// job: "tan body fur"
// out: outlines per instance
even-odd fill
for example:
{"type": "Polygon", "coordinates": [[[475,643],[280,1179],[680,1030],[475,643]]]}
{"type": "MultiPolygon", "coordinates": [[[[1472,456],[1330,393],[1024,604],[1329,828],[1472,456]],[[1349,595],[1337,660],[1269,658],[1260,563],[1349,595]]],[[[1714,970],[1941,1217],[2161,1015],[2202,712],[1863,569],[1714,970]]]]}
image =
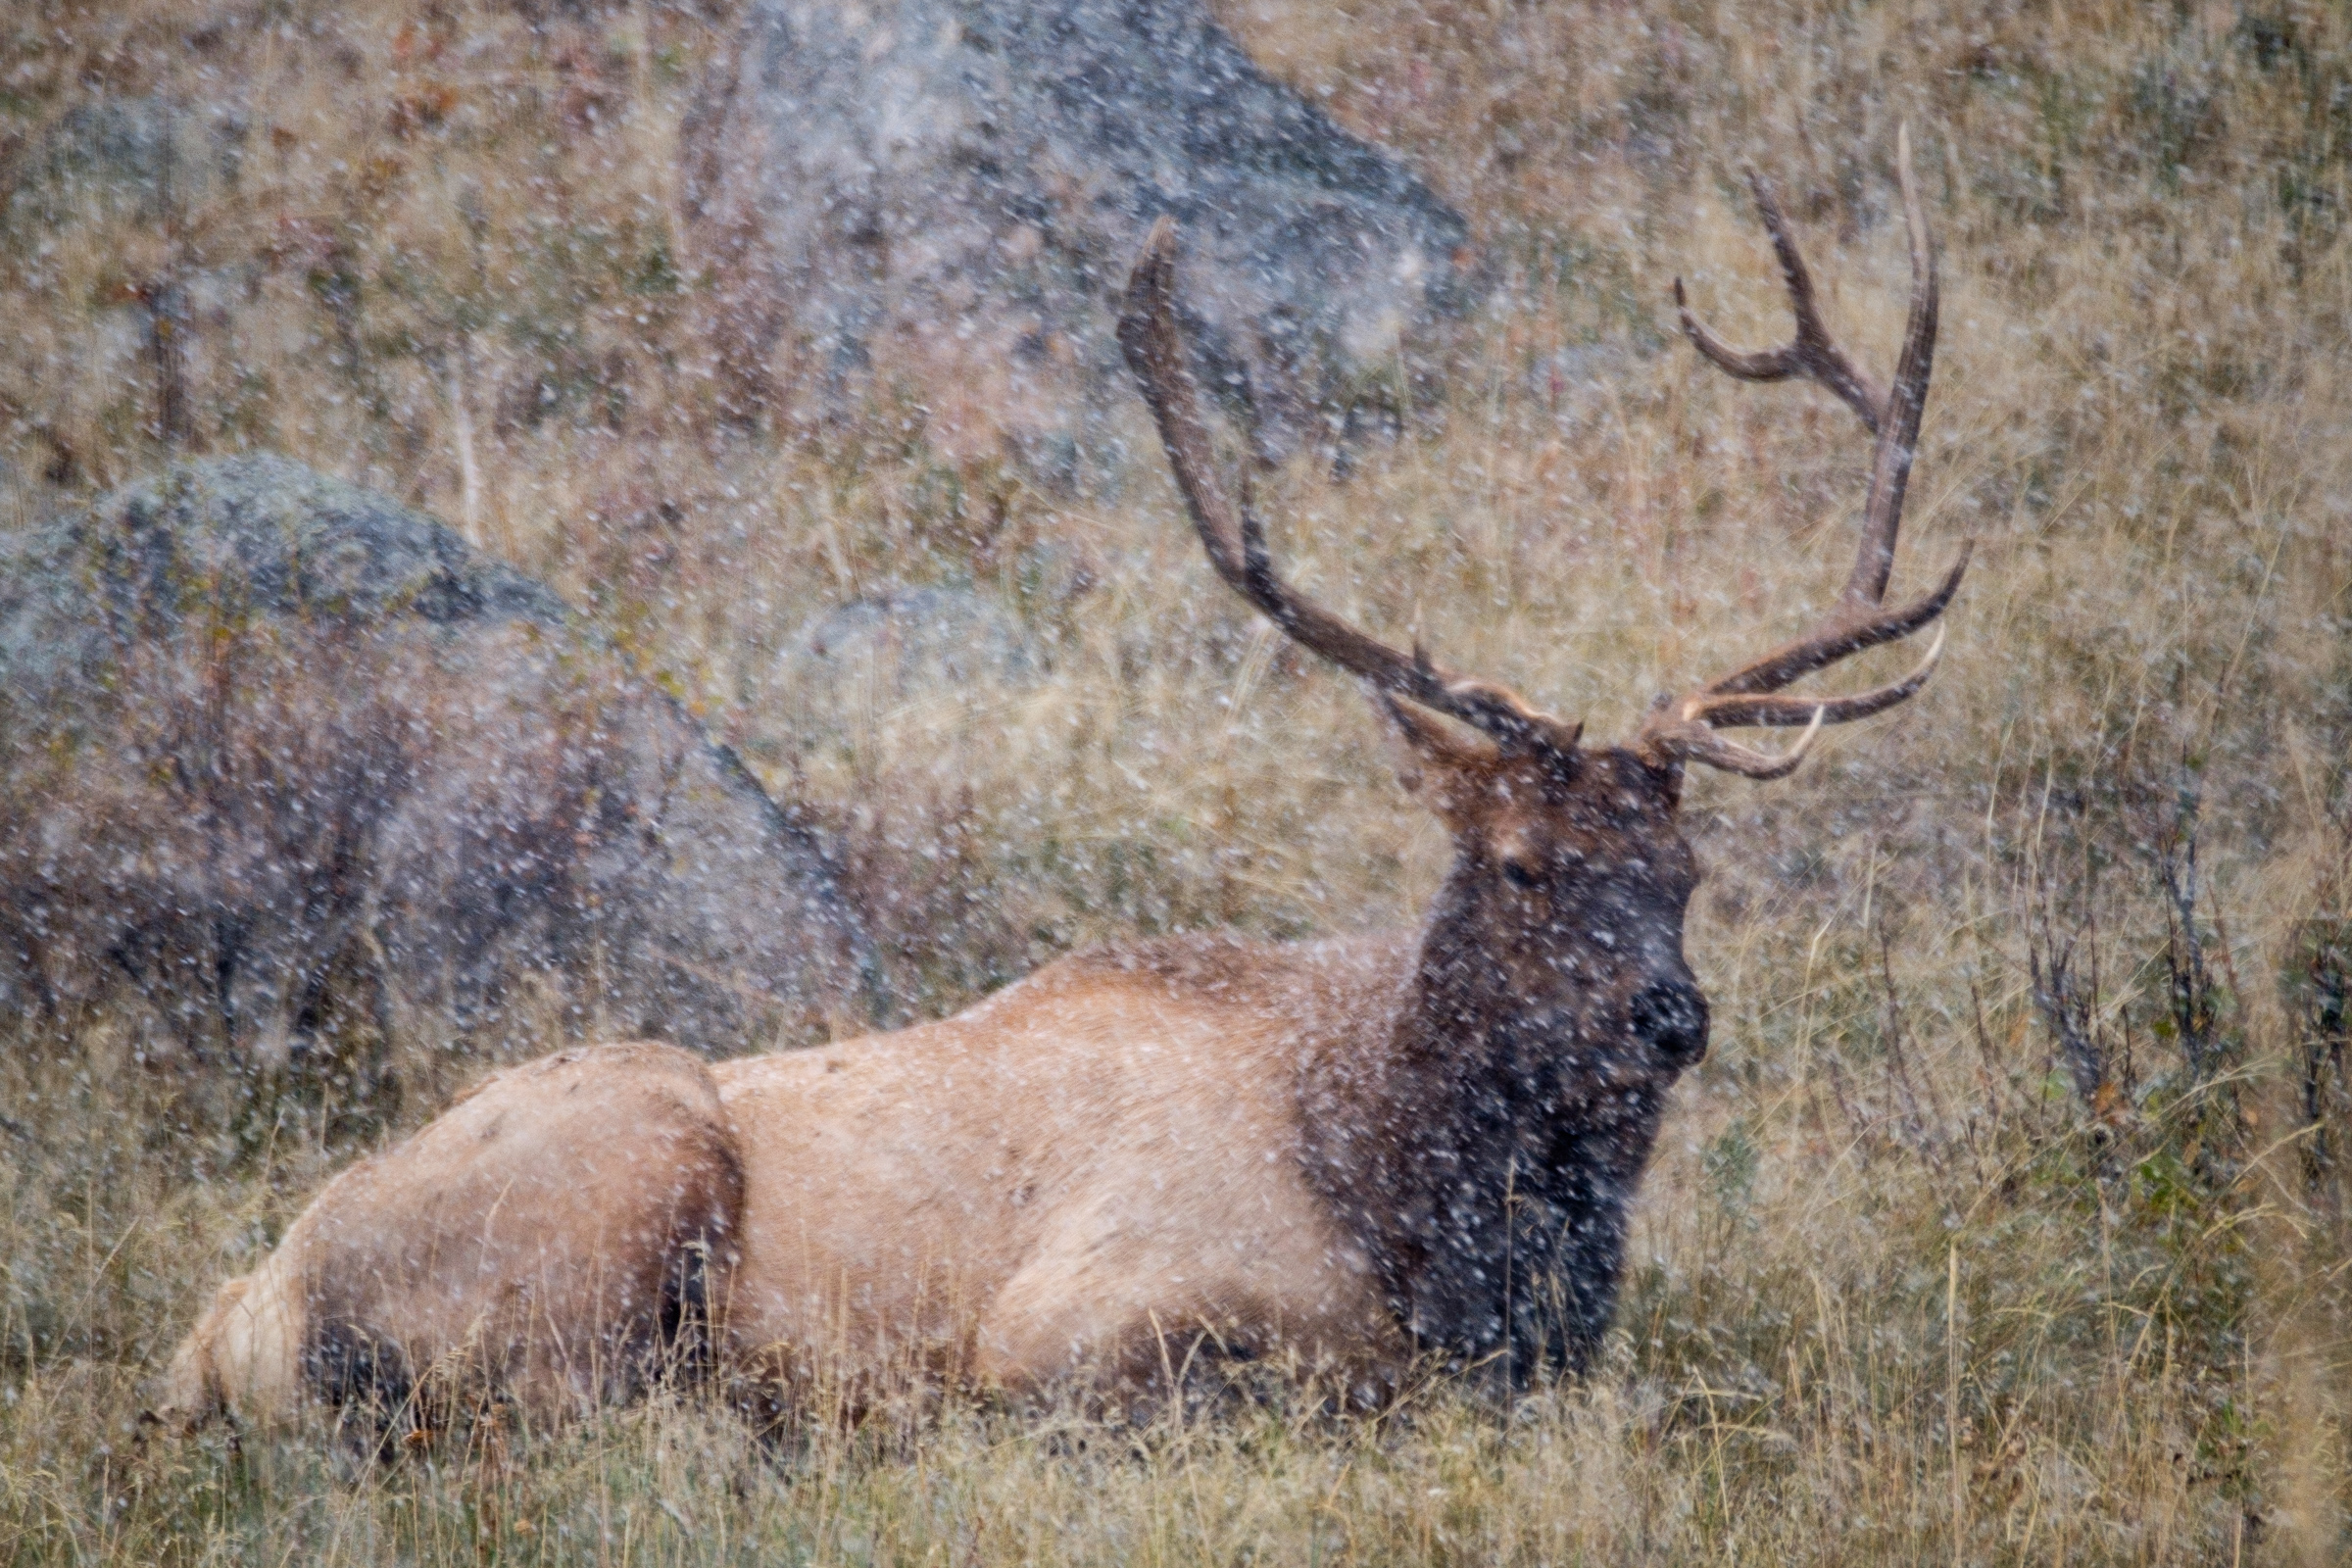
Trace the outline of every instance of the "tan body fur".
{"type": "Polygon", "coordinates": [[[569,1051],[493,1076],[411,1139],[341,1173],[318,1194],[259,1270],[224,1285],[173,1358],[161,1416],[185,1426],[224,1413],[262,1422],[286,1417],[306,1396],[335,1401],[371,1396],[396,1409],[413,1395],[496,1394],[544,1418],[633,1394],[655,1370],[702,1292],[723,1292],[731,1222],[742,1185],[734,1144],[710,1072],[699,1058],[664,1045],[620,1045],[569,1051]]]}
{"type": "Polygon", "coordinates": [[[1356,1386],[1385,1381],[1409,1353],[1366,1255],[1310,1189],[1302,1164],[1304,1094],[1313,1063],[1387,1039],[1413,966],[1411,937],[1273,948],[1207,939],[1168,942],[1064,959],[946,1021],[828,1048],[724,1062],[715,1069],[747,1167],[740,1261],[727,1310],[729,1345],[789,1388],[835,1377],[857,1387],[892,1373],[946,1373],[1020,1395],[1085,1370],[1126,1383],[1153,1382],[1191,1357],[1274,1356],[1332,1371],[1356,1386]]]}

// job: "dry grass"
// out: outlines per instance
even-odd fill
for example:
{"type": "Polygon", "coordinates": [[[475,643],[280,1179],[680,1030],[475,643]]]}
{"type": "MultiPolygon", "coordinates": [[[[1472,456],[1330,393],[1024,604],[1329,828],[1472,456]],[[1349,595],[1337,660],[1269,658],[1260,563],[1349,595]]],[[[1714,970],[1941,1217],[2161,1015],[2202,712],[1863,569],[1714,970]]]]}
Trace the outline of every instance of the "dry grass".
{"type": "MultiPolygon", "coordinates": [[[[1617,733],[1648,696],[1786,633],[1841,579],[1864,444],[1826,398],[1713,379],[1672,341],[1664,281],[1679,270],[1719,325],[1752,343],[1782,330],[1768,260],[1732,172],[1751,158],[1781,176],[1850,337],[1883,355],[1901,311],[1888,165],[1896,119],[1914,122],[1945,252],[1945,333],[1909,533],[1911,581],[1968,535],[1982,542],[1938,683],[1784,785],[1699,780],[1690,815],[1712,869],[1689,945],[1718,1007],[1715,1051],[1678,1093],[1604,1371],[1506,1412],[1434,1386],[1390,1419],[1335,1425],[1266,1402],[1136,1435],[973,1410],[760,1448],[725,1415],[662,1406],[547,1440],[488,1434],[377,1467],[312,1441],[151,1446],[134,1428],[139,1392],[214,1279],[264,1245],[349,1149],[327,1085],[252,1084],[241,1110],[126,1058],[129,1026],[106,1016],[0,1056],[0,1556],[13,1561],[1752,1561],[2320,1562],[2347,1544],[2343,995],[2352,715],[2352,31],[2337,8],[2026,4],[1230,4],[1227,17],[1264,58],[1412,157],[1471,215],[1498,280],[1447,400],[1341,482],[1304,465],[1266,482],[1286,556],[1331,598],[1617,733]],[[2070,1021],[2103,1065],[2079,1091],[2050,1020],[2070,1021]],[[2072,979],[2036,1009],[2030,958],[2065,955],[2072,979]]],[[[934,1011],[1078,941],[1206,924],[1292,935],[1409,921],[1443,862],[1439,835],[1396,792],[1360,699],[1238,610],[1203,570],[1136,419],[1129,467],[1073,494],[1025,473],[911,394],[846,427],[744,430],[722,419],[671,163],[693,78],[728,21],[643,4],[526,13],[474,4],[27,4],[0,24],[0,133],[24,160],[41,128],[103,91],[235,101],[245,119],[239,177],[199,191],[176,227],[86,200],[60,225],[0,235],[0,446],[21,510],[69,499],[161,460],[135,287],[174,265],[193,276],[192,441],[267,445],[426,505],[586,604],[697,696],[710,723],[841,822],[897,936],[902,981],[934,1011]],[[966,584],[1028,629],[1041,672],[1004,689],[801,691],[778,673],[795,626],[889,582],[966,584]]]]}

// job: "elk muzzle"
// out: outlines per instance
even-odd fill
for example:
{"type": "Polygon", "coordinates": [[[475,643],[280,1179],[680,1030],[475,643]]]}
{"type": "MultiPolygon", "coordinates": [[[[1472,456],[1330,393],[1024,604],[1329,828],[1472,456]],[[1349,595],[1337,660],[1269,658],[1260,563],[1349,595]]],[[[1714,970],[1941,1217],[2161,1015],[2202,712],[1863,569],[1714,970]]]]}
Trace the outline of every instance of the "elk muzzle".
{"type": "Polygon", "coordinates": [[[1709,1007],[1703,993],[1688,977],[1653,982],[1637,994],[1629,1008],[1631,1032],[1652,1050],[1664,1065],[1679,1072],[1703,1058],[1709,1039],[1709,1007]]]}

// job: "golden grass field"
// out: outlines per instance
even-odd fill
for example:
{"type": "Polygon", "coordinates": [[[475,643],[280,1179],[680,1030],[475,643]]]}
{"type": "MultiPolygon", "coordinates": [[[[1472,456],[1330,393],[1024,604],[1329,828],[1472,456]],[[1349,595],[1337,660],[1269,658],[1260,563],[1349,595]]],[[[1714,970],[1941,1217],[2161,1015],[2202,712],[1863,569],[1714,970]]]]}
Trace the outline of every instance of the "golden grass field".
{"type": "MultiPolygon", "coordinates": [[[[392,1111],[337,1115],[336,1082],[249,1082],[233,1114],[116,1015],[10,1027],[0,1084],[0,1562],[2321,1563],[2352,1544],[2352,1118],[2343,997],[2352,949],[2352,19],[2311,3],[1556,3],[1227,0],[1220,13],[1263,61],[1408,158],[1465,214],[1502,280],[1444,397],[1340,479],[1304,460],[1259,486],[1298,577],[1361,619],[1621,735],[1650,697],[1788,636],[1843,580],[1869,448],[1842,409],[1813,389],[1733,385],[1674,336],[1671,276],[1738,342],[1778,340],[1787,315],[1737,171],[1751,160],[1780,179],[1846,342],[1885,372],[1905,285],[1890,172],[1896,122],[1909,120],[1944,267],[1943,334],[1899,578],[1912,584],[1978,540],[1937,680],[1897,714],[1839,732],[1788,782],[1698,777],[1687,812],[1711,875],[1691,907],[1690,956],[1716,1004],[1712,1054],[1683,1084],[1644,1193],[1615,1335],[1596,1373],[1507,1407],[1433,1381],[1381,1418],[1332,1419],[1277,1395],[1131,1431],[972,1407],[760,1440],[697,1401],[633,1409],[554,1437],[479,1429],[381,1463],[353,1460],[326,1436],[166,1443],[139,1427],[142,1392],[215,1282],[265,1249],[325,1174],[486,1067],[435,1038],[381,1042],[402,1091],[392,1111]],[[2102,1058],[2079,1079],[2056,1038],[2059,1018],[2102,1058]]],[[[986,413],[909,389],[860,420],[740,427],[719,418],[674,172],[679,121],[734,11],[453,0],[22,0],[0,20],[0,152],[102,93],[238,99],[251,117],[239,181],[202,193],[172,226],[96,203],[0,253],[0,453],[25,515],[162,464],[134,289],[173,256],[246,280],[199,310],[186,445],[271,448],[424,506],[591,608],[760,766],[839,827],[906,994],[939,1012],[1078,943],[1184,927],[1290,935],[1409,923],[1444,866],[1443,835],[1395,786],[1378,727],[1352,685],[1300,660],[1213,581],[1136,407],[1120,478],[1063,494],[995,453],[986,413]],[[784,639],[817,611],[894,582],[965,584],[1018,618],[1048,654],[1029,685],[918,694],[797,688],[776,673],[784,639]],[[658,537],[632,521],[657,499],[684,519],[658,537]]]]}

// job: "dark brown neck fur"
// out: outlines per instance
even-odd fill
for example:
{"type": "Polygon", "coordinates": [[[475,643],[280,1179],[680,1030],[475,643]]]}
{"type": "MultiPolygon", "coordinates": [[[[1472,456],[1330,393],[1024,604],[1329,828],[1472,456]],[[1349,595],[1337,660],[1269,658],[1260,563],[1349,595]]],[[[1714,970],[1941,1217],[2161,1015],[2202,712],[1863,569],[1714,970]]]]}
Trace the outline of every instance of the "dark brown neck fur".
{"type": "Polygon", "coordinates": [[[1375,1261],[1394,1312],[1417,1343],[1458,1364],[1488,1365],[1522,1385],[1543,1367],[1577,1369],[1589,1363],[1612,1313],[1631,1204],[1654,1142],[1668,1088],[1704,1041],[1704,1004],[1681,964],[1680,919],[1689,889],[1687,850],[1656,838],[1640,795],[1588,775],[1545,804],[1551,887],[1505,883],[1486,837],[1458,832],[1464,844],[1425,930],[1410,986],[1386,1040],[1358,1040],[1310,1061],[1300,1087],[1306,1174],[1375,1261]]]}

